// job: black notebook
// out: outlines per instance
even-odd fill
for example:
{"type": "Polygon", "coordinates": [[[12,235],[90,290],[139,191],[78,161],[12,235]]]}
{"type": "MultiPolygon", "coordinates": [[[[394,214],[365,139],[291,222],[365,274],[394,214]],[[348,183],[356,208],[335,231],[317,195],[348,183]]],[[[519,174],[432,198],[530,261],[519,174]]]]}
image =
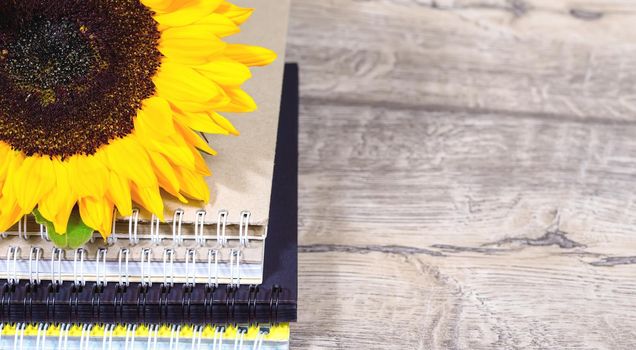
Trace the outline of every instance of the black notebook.
{"type": "MultiPolygon", "coordinates": [[[[263,274],[263,283],[259,285],[243,285],[240,278],[232,279],[230,284],[216,284],[215,280],[199,274],[207,269],[193,269],[198,275],[192,276],[191,283],[159,283],[148,279],[135,282],[122,279],[118,282],[58,282],[52,279],[46,280],[48,275],[26,280],[7,278],[0,291],[0,322],[25,323],[76,323],[201,324],[276,323],[295,321],[297,314],[297,271],[298,147],[298,67],[294,64],[287,64],[285,70],[270,209],[270,218],[265,246],[263,274]],[[199,283],[206,279],[210,283],[199,283]]],[[[71,270],[82,265],[82,261],[76,261],[71,270]]],[[[212,268],[212,260],[207,259],[207,267],[212,268]]],[[[27,261],[28,267],[32,268],[31,261],[27,261]]],[[[7,270],[11,263],[8,258],[7,270]]]]}

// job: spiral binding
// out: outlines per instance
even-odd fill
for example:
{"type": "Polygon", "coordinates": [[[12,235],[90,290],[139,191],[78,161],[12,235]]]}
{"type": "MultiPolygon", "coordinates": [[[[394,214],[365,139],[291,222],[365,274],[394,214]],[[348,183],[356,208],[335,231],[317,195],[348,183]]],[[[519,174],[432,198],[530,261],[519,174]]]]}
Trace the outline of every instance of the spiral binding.
{"type": "MultiPolygon", "coordinates": [[[[195,221],[191,223],[184,223],[185,210],[181,209],[175,210],[168,234],[161,233],[162,222],[153,214],[148,222],[148,231],[141,232],[140,228],[142,224],[146,225],[146,222],[142,222],[139,209],[133,209],[132,215],[125,219],[127,226],[127,233],[118,232],[120,219],[113,217],[112,231],[106,242],[110,247],[123,239],[128,241],[128,245],[133,246],[138,245],[143,240],[148,240],[154,244],[160,244],[167,239],[171,239],[176,246],[181,246],[187,241],[192,241],[201,246],[206,245],[207,241],[214,240],[222,247],[226,246],[230,240],[238,240],[241,247],[248,247],[251,240],[263,240],[266,233],[266,227],[262,227],[263,233],[250,233],[250,227],[251,211],[241,211],[238,230],[238,236],[228,235],[228,221],[229,213],[225,210],[220,210],[217,214],[217,220],[215,224],[208,224],[205,220],[209,213],[204,210],[195,211],[195,221]],[[194,235],[184,235],[184,225],[192,225],[194,229],[194,235]],[[216,225],[216,235],[205,234],[206,226],[216,225]]],[[[30,215],[21,218],[12,230],[0,233],[0,238],[4,239],[15,236],[27,241],[34,237],[38,237],[49,242],[47,226],[38,224],[38,232],[29,231],[30,215]]],[[[100,237],[98,233],[95,233],[91,242],[100,237]]]]}
{"type": "Polygon", "coordinates": [[[280,300],[280,297],[282,293],[282,286],[274,285],[271,292],[269,307],[270,317],[269,315],[270,322],[274,324],[278,324],[278,312],[280,300]]]}
{"type": "Polygon", "coordinates": [[[254,326],[197,325],[191,326],[172,325],[168,326],[156,324],[147,326],[134,324],[119,325],[113,324],[80,324],[66,323],[55,325],[46,323],[34,324],[27,323],[7,324],[1,323],[0,328],[0,347],[4,349],[32,349],[36,350],[55,349],[67,349],[72,348],[82,350],[99,348],[103,350],[122,349],[130,350],[140,348],[149,350],[178,349],[207,349],[220,350],[224,349],[245,350],[262,350],[266,341],[269,349],[287,349],[289,338],[289,325],[271,326],[266,325],[254,326]]]}
{"type": "Polygon", "coordinates": [[[203,283],[209,286],[218,286],[223,276],[226,283],[232,286],[241,286],[245,278],[261,279],[262,269],[260,265],[246,265],[243,261],[243,253],[241,249],[229,249],[226,263],[221,262],[221,250],[213,248],[207,250],[206,259],[199,259],[199,249],[189,248],[185,250],[183,262],[178,262],[174,248],[160,248],[162,258],[158,261],[153,258],[157,249],[147,248],[141,249],[137,260],[133,260],[130,248],[119,248],[116,261],[107,260],[107,248],[99,248],[93,257],[89,257],[86,249],[81,248],[72,252],[70,271],[65,267],[67,252],[55,247],[47,265],[43,265],[43,249],[39,247],[31,247],[28,259],[22,268],[21,247],[11,246],[8,251],[6,261],[5,277],[10,284],[18,284],[23,276],[32,283],[41,281],[43,272],[48,272],[48,279],[57,285],[69,280],[79,286],[84,286],[88,280],[104,285],[110,282],[116,282],[121,285],[129,285],[132,279],[146,285],[152,286],[153,282],[163,281],[163,283],[173,285],[177,281],[190,285],[203,283]]]}
{"type": "MultiPolygon", "coordinates": [[[[9,247],[4,260],[7,283],[18,284],[21,278],[28,278],[31,282],[40,281],[42,273],[48,275],[54,284],[61,284],[66,281],[71,281],[76,285],[86,285],[86,281],[94,281],[102,285],[112,282],[129,285],[132,280],[149,286],[169,279],[172,286],[176,282],[191,285],[202,283],[212,286],[217,286],[222,283],[238,286],[244,283],[258,283],[262,280],[265,234],[261,236],[250,235],[250,212],[245,211],[241,213],[238,236],[228,236],[228,212],[223,210],[218,213],[215,234],[206,234],[206,212],[201,210],[196,212],[193,235],[184,235],[183,210],[175,211],[170,235],[161,234],[159,220],[153,216],[150,221],[150,235],[140,235],[140,215],[138,210],[134,210],[132,215],[127,219],[128,234],[116,234],[116,225],[113,226],[113,234],[108,238],[106,246],[87,249],[70,251],[53,248],[49,251],[39,246],[31,246],[28,257],[28,265],[23,263],[21,244],[8,243],[9,247]],[[129,247],[116,246],[121,239],[126,239],[129,247]],[[167,239],[172,239],[173,247],[161,247],[167,239]],[[113,262],[112,250],[117,250],[117,259],[113,262]],[[157,254],[163,258],[159,262],[154,258],[157,254]],[[253,247],[253,242],[259,242],[258,247],[253,247]],[[43,257],[48,256],[48,263],[43,257]],[[237,244],[229,244],[232,240],[237,244]],[[142,245],[142,240],[148,241],[142,245]],[[210,245],[210,240],[216,244],[210,245]]],[[[18,223],[17,236],[22,240],[28,240],[35,236],[27,233],[26,216],[18,223]]],[[[40,225],[39,239],[47,239],[45,226],[40,225]]],[[[2,237],[8,237],[6,232],[2,237]]]]}
{"type": "MultiPolygon", "coordinates": [[[[134,320],[138,322],[166,322],[178,324],[193,322],[200,324],[241,322],[251,325],[262,323],[277,324],[280,290],[260,287],[262,276],[262,261],[257,265],[249,257],[255,250],[264,255],[264,239],[250,234],[250,212],[241,213],[240,225],[235,228],[237,235],[228,235],[227,212],[218,212],[216,229],[213,233],[206,231],[206,212],[198,212],[190,234],[184,234],[183,212],[177,210],[170,235],[161,234],[158,221],[150,220],[151,236],[144,235],[140,228],[139,216],[135,212],[124,224],[128,230],[127,234],[114,235],[115,245],[96,246],[89,244],[85,247],[72,250],[20,244],[25,238],[42,240],[46,233],[44,228],[36,235],[23,233],[30,227],[21,221],[18,235],[9,234],[3,250],[4,259],[0,258],[0,269],[6,282],[0,285],[0,321],[29,322],[41,320],[64,323],[77,322],[120,322],[134,320]],[[120,246],[123,239],[129,246],[120,246]],[[173,244],[165,247],[170,240],[173,244]],[[254,270],[259,278],[254,278],[254,270]]],[[[289,320],[296,307],[285,305],[285,319],[289,320]]]]}
{"type": "Polygon", "coordinates": [[[228,286],[222,289],[210,289],[200,285],[196,288],[184,284],[174,293],[156,289],[164,286],[156,285],[154,289],[136,282],[135,287],[116,284],[102,291],[97,283],[85,286],[66,283],[62,291],[62,287],[50,282],[46,288],[35,285],[27,289],[28,283],[19,285],[5,284],[2,288],[0,304],[0,321],[27,322],[46,320],[53,322],[120,322],[134,320],[141,323],[151,322],[185,324],[193,322],[200,324],[220,322],[228,324],[242,322],[252,326],[261,323],[277,325],[281,291],[276,287],[266,295],[258,285],[239,289],[228,286]],[[269,303],[262,297],[269,295],[269,303]]]}

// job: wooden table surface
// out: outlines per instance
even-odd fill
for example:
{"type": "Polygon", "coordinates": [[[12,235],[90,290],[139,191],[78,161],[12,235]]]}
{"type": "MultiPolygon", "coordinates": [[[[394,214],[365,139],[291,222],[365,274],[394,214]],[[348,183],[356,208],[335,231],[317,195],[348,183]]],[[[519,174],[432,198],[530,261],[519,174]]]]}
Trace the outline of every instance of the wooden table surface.
{"type": "Polygon", "coordinates": [[[287,60],[301,63],[300,278],[299,322],[293,326],[293,349],[636,349],[636,1],[625,0],[293,0],[287,60]]]}

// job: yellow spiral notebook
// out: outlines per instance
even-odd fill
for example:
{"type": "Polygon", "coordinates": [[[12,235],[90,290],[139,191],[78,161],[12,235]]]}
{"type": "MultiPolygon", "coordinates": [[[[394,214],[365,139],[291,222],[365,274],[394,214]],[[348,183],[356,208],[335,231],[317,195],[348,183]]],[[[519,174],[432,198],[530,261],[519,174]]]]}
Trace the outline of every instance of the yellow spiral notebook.
{"type": "Polygon", "coordinates": [[[286,350],[289,346],[289,324],[280,324],[275,326],[223,325],[209,325],[203,326],[111,324],[31,324],[19,323],[17,324],[0,324],[0,350],[26,349],[41,350],[93,350],[97,349],[110,350],[116,349],[139,350],[240,350],[286,350]]]}

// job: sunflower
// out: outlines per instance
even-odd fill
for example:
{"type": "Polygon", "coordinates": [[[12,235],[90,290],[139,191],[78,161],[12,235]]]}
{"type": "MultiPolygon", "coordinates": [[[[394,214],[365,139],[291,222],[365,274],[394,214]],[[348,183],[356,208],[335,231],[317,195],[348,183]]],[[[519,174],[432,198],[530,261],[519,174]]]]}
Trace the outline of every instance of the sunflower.
{"type": "Polygon", "coordinates": [[[37,210],[41,216],[53,224],[56,232],[66,233],[71,212],[77,211],[86,225],[107,237],[111,232],[113,216],[116,210],[123,216],[131,215],[133,205],[140,206],[163,220],[162,190],[185,203],[189,200],[208,202],[211,195],[203,177],[211,175],[201,152],[215,154],[198,133],[238,134],[229,121],[218,113],[254,111],[256,104],[240,87],[251,75],[248,67],[269,64],[277,57],[272,51],[258,47],[224,42],[221,38],[240,32],[239,26],[250,17],[252,11],[221,0],[2,0],[0,6],[0,231],[4,232],[23,216],[37,210]]]}

